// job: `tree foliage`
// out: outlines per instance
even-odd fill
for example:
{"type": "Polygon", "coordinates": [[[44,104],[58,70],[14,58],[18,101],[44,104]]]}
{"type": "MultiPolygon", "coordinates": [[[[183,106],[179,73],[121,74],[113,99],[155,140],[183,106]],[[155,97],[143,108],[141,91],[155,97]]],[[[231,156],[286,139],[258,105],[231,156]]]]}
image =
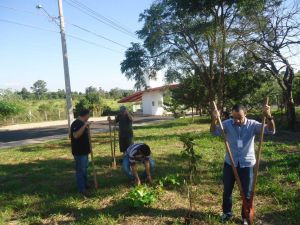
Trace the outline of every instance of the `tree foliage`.
{"type": "Polygon", "coordinates": [[[293,95],[293,83],[295,75],[293,65],[290,63],[289,58],[294,55],[293,47],[300,44],[300,24],[299,20],[300,10],[299,6],[295,5],[291,5],[287,6],[288,1],[268,1],[263,11],[259,11],[246,16],[242,22],[245,32],[241,41],[242,45],[252,56],[254,61],[259,64],[275,78],[282,90],[287,111],[288,125],[290,129],[294,129],[296,120],[295,105],[293,95]]]}
{"type": "MultiPolygon", "coordinates": [[[[209,101],[217,99],[221,105],[224,101],[225,89],[225,75],[230,65],[235,63],[242,54],[241,50],[238,46],[239,37],[238,32],[233,32],[239,29],[239,22],[242,11],[246,11],[249,1],[243,1],[239,4],[234,1],[210,1],[204,0],[200,1],[166,0],[161,0],[155,2],[146,10],[140,15],[140,19],[143,23],[142,29],[137,32],[139,36],[143,41],[143,46],[134,42],[126,52],[126,58],[121,64],[121,70],[127,78],[135,80],[137,88],[145,85],[144,76],[154,77],[158,70],[166,69],[166,75],[168,79],[172,75],[177,77],[183,77],[188,73],[193,73],[206,88],[209,101]],[[173,73],[169,71],[177,71],[173,73]]],[[[261,1],[255,0],[254,2],[261,6],[261,1]]]]}
{"type": "Polygon", "coordinates": [[[0,118],[2,119],[6,119],[12,116],[17,115],[22,112],[23,109],[21,105],[16,102],[1,100],[0,101],[0,118]]]}
{"type": "Polygon", "coordinates": [[[47,84],[46,82],[42,80],[39,80],[35,82],[31,88],[33,92],[37,98],[37,99],[41,99],[43,96],[47,91],[47,84]]]}

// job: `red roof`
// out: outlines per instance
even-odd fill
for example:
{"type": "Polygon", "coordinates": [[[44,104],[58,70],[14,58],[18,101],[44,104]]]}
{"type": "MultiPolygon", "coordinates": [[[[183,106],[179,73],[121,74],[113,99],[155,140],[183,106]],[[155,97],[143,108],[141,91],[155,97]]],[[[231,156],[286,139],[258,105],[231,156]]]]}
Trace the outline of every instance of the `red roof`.
{"type": "Polygon", "coordinates": [[[163,91],[170,88],[174,88],[179,85],[177,84],[173,84],[171,85],[167,85],[159,87],[152,88],[146,89],[147,90],[137,92],[118,101],[118,103],[134,102],[138,102],[142,101],[142,94],[146,92],[163,91]]]}

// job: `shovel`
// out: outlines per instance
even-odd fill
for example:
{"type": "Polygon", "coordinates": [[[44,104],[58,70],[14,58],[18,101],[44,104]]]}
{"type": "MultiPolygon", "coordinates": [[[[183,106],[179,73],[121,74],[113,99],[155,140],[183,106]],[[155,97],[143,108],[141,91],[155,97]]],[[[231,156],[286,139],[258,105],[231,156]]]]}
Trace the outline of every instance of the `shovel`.
{"type": "MultiPolygon", "coordinates": [[[[261,155],[263,142],[264,135],[265,123],[266,119],[264,115],[262,117],[262,124],[260,132],[260,139],[257,152],[256,155],[256,164],[254,168],[254,174],[251,192],[251,195],[249,205],[249,224],[252,225],[254,220],[255,211],[254,210],[254,197],[255,191],[258,175],[259,168],[261,155]]],[[[268,105],[268,100],[269,102],[268,96],[265,101],[265,105],[268,105]]]]}
{"type": "Polygon", "coordinates": [[[98,189],[98,185],[96,172],[95,167],[93,154],[92,143],[91,139],[91,135],[90,126],[88,129],[88,133],[90,145],[91,154],[91,158],[93,173],[94,183],[95,189],[98,189]]]}
{"type": "MultiPolygon", "coordinates": [[[[112,163],[112,168],[114,168],[115,170],[116,166],[115,151],[115,136],[113,141],[112,136],[112,131],[111,122],[111,118],[110,116],[108,117],[109,125],[110,141],[111,151],[111,155],[113,160],[112,163]],[[114,140],[114,144],[113,142],[114,140]]],[[[114,132],[114,137],[115,135],[115,130],[114,132]]]]}
{"type": "MultiPolygon", "coordinates": [[[[234,176],[238,186],[242,200],[243,205],[242,206],[246,216],[249,215],[249,209],[250,207],[248,206],[249,204],[247,200],[243,191],[242,185],[236,168],[235,165],[232,154],[229,144],[226,139],[226,135],[224,129],[219,113],[217,119],[221,129],[223,138],[225,145],[227,154],[229,155],[231,166],[233,170],[234,176]]],[[[218,111],[217,107],[215,102],[213,100],[213,105],[215,110],[218,111]]],[[[248,222],[250,221],[249,218],[245,218],[249,221],[248,222]]]]}

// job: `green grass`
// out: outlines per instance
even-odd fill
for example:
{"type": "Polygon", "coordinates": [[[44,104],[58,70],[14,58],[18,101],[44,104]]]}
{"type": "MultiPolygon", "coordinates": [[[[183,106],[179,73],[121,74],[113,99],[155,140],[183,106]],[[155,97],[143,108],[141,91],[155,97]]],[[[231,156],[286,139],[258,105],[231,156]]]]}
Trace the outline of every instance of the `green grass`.
{"type": "MultiPolygon", "coordinates": [[[[109,167],[111,161],[109,139],[108,134],[98,134],[93,136],[94,153],[100,187],[97,191],[93,191],[90,198],[86,200],[79,197],[76,192],[73,158],[70,153],[69,140],[50,142],[44,144],[1,150],[0,165],[0,224],[110,224],[126,224],[130,225],[141,224],[145,225],[162,224],[183,224],[188,208],[188,201],[186,191],[184,186],[175,187],[164,191],[156,202],[147,207],[133,210],[122,201],[131,188],[120,168],[114,170],[109,167]]],[[[196,150],[203,156],[198,165],[198,169],[192,189],[194,209],[195,224],[220,224],[219,217],[221,212],[222,186],[222,169],[224,157],[224,146],[220,138],[212,137],[208,132],[208,122],[202,119],[192,123],[187,119],[179,119],[158,124],[139,127],[135,130],[135,142],[147,142],[151,146],[156,165],[154,176],[156,182],[161,178],[171,174],[186,174],[188,166],[181,158],[180,153],[183,148],[182,144],[179,140],[179,135],[190,132],[199,133],[196,150]]],[[[263,151],[261,169],[255,202],[256,216],[256,224],[284,225],[294,225],[299,224],[300,218],[300,165],[300,133],[278,132],[277,136],[267,137],[263,151]]],[[[234,193],[234,220],[228,223],[232,225],[240,223],[239,215],[241,203],[237,189],[234,193]]]]}

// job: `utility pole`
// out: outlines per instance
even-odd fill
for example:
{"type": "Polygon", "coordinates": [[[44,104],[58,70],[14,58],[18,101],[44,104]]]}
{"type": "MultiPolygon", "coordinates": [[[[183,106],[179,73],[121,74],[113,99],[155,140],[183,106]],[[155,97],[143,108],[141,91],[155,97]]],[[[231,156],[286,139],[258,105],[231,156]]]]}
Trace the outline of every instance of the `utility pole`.
{"type": "Polygon", "coordinates": [[[58,0],[59,15],[60,25],[61,42],[62,46],[63,60],[64,69],[65,85],[66,97],[67,113],[68,123],[69,133],[70,131],[70,126],[74,119],[73,111],[72,100],[71,88],[69,71],[68,58],[66,41],[65,34],[64,25],[65,27],[64,22],[63,9],[62,0],[58,0]]]}

